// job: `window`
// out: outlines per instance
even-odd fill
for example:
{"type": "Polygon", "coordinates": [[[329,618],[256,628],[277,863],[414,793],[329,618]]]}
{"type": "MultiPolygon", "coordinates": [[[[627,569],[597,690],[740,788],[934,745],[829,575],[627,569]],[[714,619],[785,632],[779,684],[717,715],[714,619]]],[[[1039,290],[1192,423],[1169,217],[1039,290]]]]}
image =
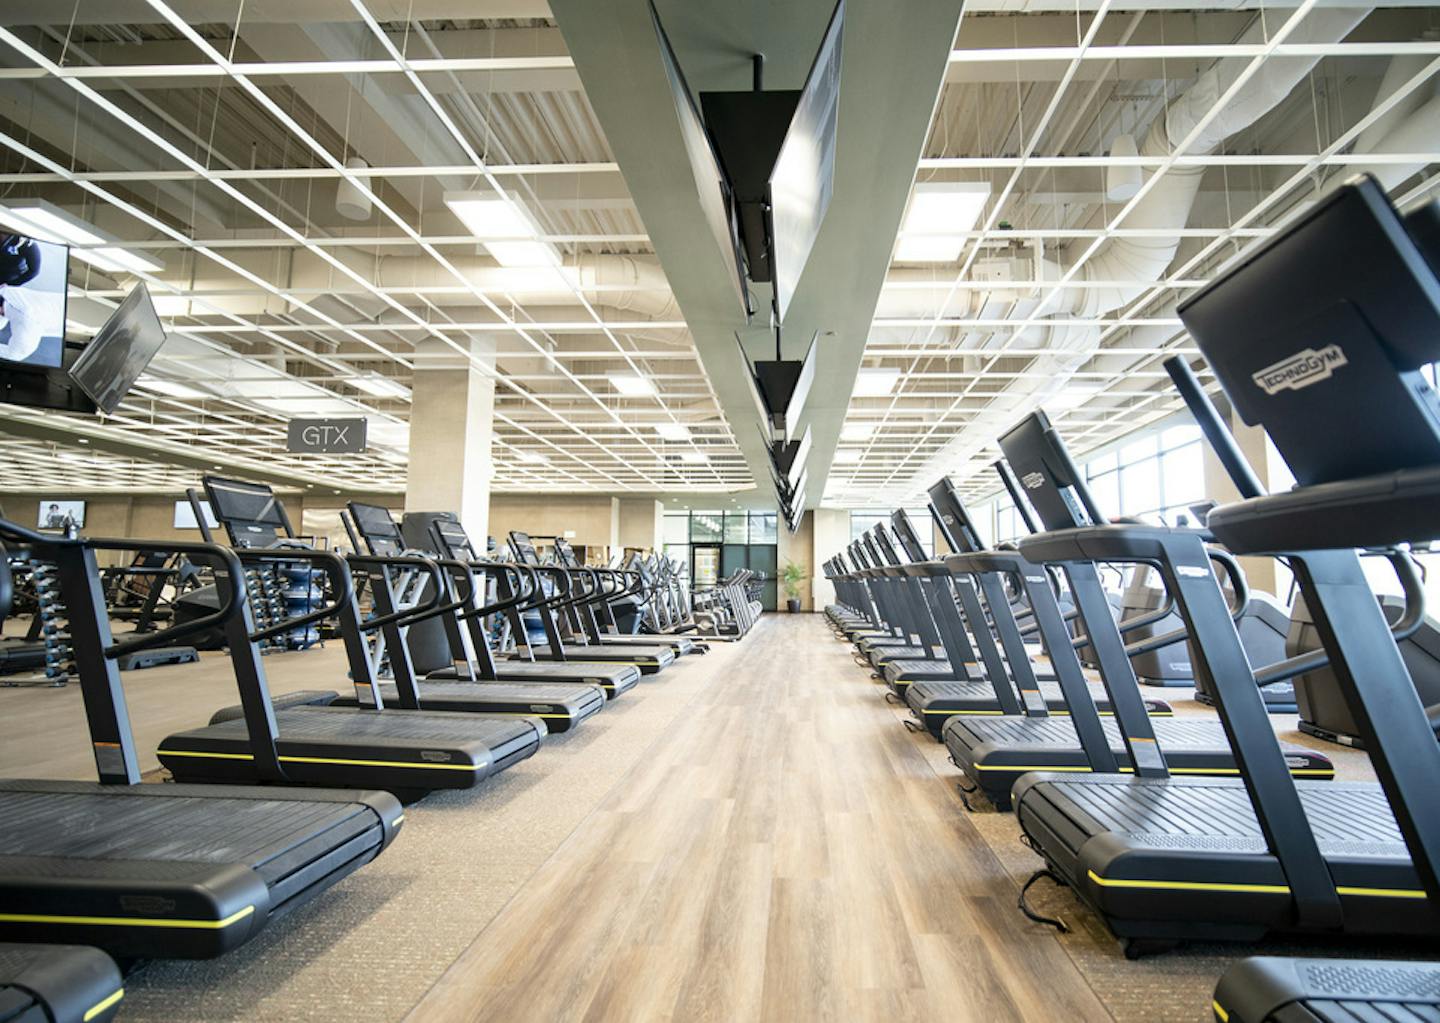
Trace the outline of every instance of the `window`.
{"type": "Polygon", "coordinates": [[[748,515],[744,512],[725,512],[724,517],[724,542],[738,544],[748,543],[749,532],[748,527],[748,515]]]}
{"type": "Polygon", "coordinates": [[[690,539],[692,543],[716,543],[722,541],[722,530],[723,516],[721,512],[715,511],[697,511],[691,513],[690,524],[690,539]]]}
{"type": "Polygon", "coordinates": [[[851,526],[850,533],[852,540],[857,540],[872,530],[877,523],[884,522],[888,524],[889,518],[888,513],[880,512],[868,512],[852,511],[850,517],[851,526]]]}
{"type": "Polygon", "coordinates": [[[777,514],[768,512],[751,512],[749,516],[749,543],[754,544],[774,544],[778,543],[777,522],[777,514]]]}
{"type": "Polygon", "coordinates": [[[1199,428],[1193,424],[1181,423],[1127,443],[1115,451],[1090,459],[1084,466],[1087,484],[1100,511],[1108,517],[1131,517],[1177,525],[1181,516],[1193,524],[1194,517],[1187,507],[1204,498],[1203,453],[1199,428]]]}

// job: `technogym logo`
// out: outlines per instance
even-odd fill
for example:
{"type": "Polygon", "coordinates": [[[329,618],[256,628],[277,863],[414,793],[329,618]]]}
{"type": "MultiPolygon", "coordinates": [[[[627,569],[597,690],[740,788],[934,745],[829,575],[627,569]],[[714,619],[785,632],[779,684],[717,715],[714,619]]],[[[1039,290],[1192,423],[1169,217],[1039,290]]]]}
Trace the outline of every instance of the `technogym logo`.
{"type": "Polygon", "coordinates": [[[1299,390],[1330,378],[1335,370],[1349,363],[1339,345],[1331,344],[1320,350],[1307,348],[1254,374],[1252,379],[1266,394],[1272,396],[1286,389],[1299,390]]]}
{"type": "Polygon", "coordinates": [[[1041,473],[1037,471],[1025,474],[1022,478],[1022,482],[1027,489],[1038,489],[1045,484],[1045,476],[1041,473]]]}

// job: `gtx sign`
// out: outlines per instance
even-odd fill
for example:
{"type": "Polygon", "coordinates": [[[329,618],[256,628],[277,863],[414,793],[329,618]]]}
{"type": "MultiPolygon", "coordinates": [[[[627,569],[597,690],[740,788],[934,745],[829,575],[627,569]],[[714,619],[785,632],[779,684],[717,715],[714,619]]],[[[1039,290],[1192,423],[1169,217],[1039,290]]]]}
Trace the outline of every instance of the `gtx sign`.
{"type": "Polygon", "coordinates": [[[294,453],[334,454],[339,453],[363,453],[366,449],[366,436],[367,420],[363,418],[346,418],[342,419],[297,419],[289,421],[287,431],[287,451],[294,453]]]}

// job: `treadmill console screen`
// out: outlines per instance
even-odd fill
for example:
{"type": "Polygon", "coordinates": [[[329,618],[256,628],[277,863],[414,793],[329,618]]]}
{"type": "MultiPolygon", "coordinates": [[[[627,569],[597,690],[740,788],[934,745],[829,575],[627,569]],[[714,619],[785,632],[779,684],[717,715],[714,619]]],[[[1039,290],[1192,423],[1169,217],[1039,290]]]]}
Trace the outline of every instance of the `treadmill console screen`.
{"type": "Polygon", "coordinates": [[[405,545],[398,525],[394,520],[388,508],[356,502],[349,502],[348,508],[356,527],[369,546],[372,554],[384,556],[398,554],[404,550],[405,545]]]}
{"type": "Polygon", "coordinates": [[[1082,478],[1058,435],[1043,412],[1038,410],[1028,416],[998,440],[1005,458],[1023,488],[1026,498],[1039,515],[1046,530],[1056,530],[1102,523],[1106,521],[1095,506],[1082,478]]]}
{"type": "Polygon", "coordinates": [[[1440,282],[1432,263],[1437,211],[1429,205],[1402,219],[1374,179],[1363,176],[1327,195],[1179,306],[1179,314],[1246,424],[1264,426],[1302,486],[1432,465],[1440,461],[1440,401],[1424,376],[1423,367],[1440,359],[1440,282]],[[1355,393],[1368,396],[1364,402],[1348,399],[1355,393]]]}
{"type": "Polygon", "coordinates": [[[928,489],[932,514],[939,525],[942,534],[953,553],[973,553],[986,549],[950,477],[943,477],[928,489]]]}
{"type": "Polygon", "coordinates": [[[873,528],[875,539],[878,547],[887,564],[898,566],[901,562],[894,544],[891,540],[889,533],[883,523],[877,523],[873,528]]]}
{"type": "Polygon", "coordinates": [[[911,561],[917,563],[927,560],[925,552],[912,522],[904,509],[896,509],[892,514],[892,527],[902,547],[911,561]]]}
{"type": "Polygon", "coordinates": [[[206,476],[203,481],[209,504],[216,519],[225,527],[231,543],[237,547],[264,547],[292,535],[283,507],[269,486],[230,479],[206,476]]]}
{"type": "Polygon", "coordinates": [[[508,535],[508,541],[516,560],[523,564],[534,565],[541,564],[538,553],[528,533],[512,530],[508,535]]]}

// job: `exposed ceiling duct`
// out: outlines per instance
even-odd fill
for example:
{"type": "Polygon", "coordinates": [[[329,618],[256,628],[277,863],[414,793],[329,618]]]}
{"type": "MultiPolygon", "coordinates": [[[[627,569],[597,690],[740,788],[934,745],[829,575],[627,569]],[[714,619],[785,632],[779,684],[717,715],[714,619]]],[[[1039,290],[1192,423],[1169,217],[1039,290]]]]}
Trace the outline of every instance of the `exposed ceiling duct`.
{"type": "MultiPolygon", "coordinates": [[[[1013,339],[1024,347],[1049,350],[1035,361],[1045,370],[1014,379],[946,445],[911,474],[904,486],[911,491],[944,472],[957,471],[1012,423],[1063,389],[1089,360],[1102,335],[1099,326],[1047,325],[1045,319],[1083,320],[1104,317],[1136,300],[1162,278],[1178,250],[1206,169],[1202,166],[1172,166],[1135,204],[1123,221],[1124,226],[1158,232],[1177,231],[1174,235],[1107,238],[1071,279],[1098,286],[1056,290],[1037,321],[1014,330],[1013,339]]],[[[1189,138],[1186,153],[1203,154],[1215,150],[1226,138],[1249,127],[1284,100],[1320,61],[1315,57],[1265,61],[1237,95],[1216,112],[1216,104],[1247,71],[1253,59],[1239,56],[1217,61],[1152,124],[1141,147],[1142,156],[1164,158],[1189,138]]],[[[1286,40],[1307,45],[1342,41],[1369,13],[1370,8],[1314,9],[1286,40]]],[[[1268,32],[1295,12],[1286,10],[1259,16],[1238,43],[1264,43],[1268,32]]],[[[1060,280],[1066,272],[1057,262],[1047,262],[1042,272],[1046,279],[1060,280]]]]}

